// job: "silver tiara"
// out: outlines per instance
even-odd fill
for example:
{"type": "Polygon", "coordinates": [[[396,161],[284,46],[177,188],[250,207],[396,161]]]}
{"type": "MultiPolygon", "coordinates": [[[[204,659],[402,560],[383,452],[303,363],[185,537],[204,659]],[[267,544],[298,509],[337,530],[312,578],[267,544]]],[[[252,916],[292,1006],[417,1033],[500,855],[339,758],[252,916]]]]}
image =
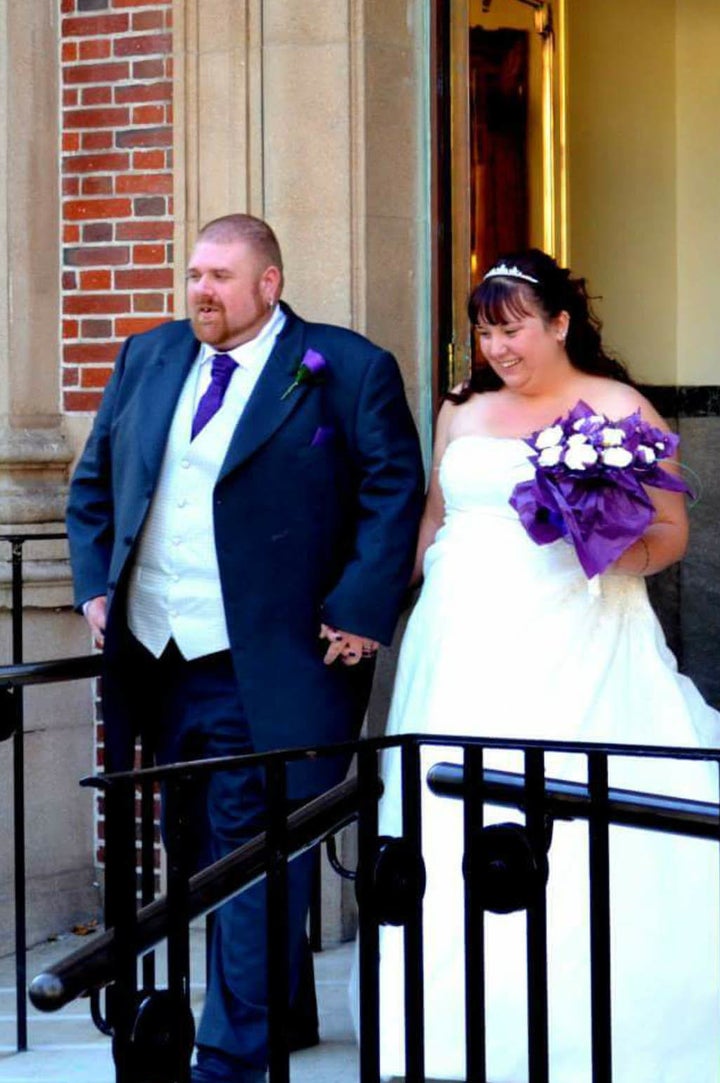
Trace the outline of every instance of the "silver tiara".
{"type": "Polygon", "coordinates": [[[488,271],[483,277],[483,281],[496,277],[507,277],[519,279],[534,284],[540,284],[538,279],[521,271],[517,266],[509,266],[504,263],[499,263],[488,271]]]}

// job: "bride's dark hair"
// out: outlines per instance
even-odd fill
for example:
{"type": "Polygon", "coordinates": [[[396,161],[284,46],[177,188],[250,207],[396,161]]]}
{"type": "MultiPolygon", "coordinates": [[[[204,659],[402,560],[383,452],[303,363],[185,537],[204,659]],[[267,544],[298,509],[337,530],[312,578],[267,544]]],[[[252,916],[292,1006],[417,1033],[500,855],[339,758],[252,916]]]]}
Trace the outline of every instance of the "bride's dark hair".
{"type": "MultiPolygon", "coordinates": [[[[497,325],[536,314],[538,310],[545,321],[549,321],[565,311],[570,315],[565,347],[571,364],[580,371],[601,375],[632,385],[632,380],[624,364],[605,350],[601,336],[601,322],[592,309],[584,277],[572,277],[569,269],[560,267],[551,256],[535,247],[522,251],[501,255],[493,265],[493,269],[503,267],[516,271],[514,275],[495,274],[482,280],[474,289],[468,301],[468,315],[472,324],[497,325]]],[[[473,393],[499,389],[504,385],[490,366],[478,357],[469,378],[457,393],[449,393],[447,397],[453,402],[462,403],[473,393]]]]}

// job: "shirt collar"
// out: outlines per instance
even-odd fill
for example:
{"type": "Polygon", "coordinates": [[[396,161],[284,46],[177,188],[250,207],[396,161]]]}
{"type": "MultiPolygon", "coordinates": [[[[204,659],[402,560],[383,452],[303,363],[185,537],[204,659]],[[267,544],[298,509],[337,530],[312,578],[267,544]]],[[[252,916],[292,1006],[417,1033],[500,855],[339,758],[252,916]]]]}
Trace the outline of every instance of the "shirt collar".
{"type": "Polygon", "coordinates": [[[202,343],[198,357],[198,364],[202,367],[211,362],[216,353],[221,352],[226,353],[234,359],[242,368],[251,369],[268,358],[275,341],[286,321],[286,316],[279,304],[275,308],[271,317],[254,338],[230,350],[224,351],[218,351],[207,343],[202,343]]]}

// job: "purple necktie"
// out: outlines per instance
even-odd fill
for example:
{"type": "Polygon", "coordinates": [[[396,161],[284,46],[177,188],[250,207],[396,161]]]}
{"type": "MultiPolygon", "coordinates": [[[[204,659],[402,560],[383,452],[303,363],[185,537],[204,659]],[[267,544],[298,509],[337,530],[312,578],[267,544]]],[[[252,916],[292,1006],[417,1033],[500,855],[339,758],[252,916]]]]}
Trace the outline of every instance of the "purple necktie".
{"type": "Polygon", "coordinates": [[[212,358],[211,369],[211,382],[199,401],[192,425],[191,434],[192,441],[197,435],[220,408],[231,377],[238,364],[227,354],[219,353],[212,358]]]}

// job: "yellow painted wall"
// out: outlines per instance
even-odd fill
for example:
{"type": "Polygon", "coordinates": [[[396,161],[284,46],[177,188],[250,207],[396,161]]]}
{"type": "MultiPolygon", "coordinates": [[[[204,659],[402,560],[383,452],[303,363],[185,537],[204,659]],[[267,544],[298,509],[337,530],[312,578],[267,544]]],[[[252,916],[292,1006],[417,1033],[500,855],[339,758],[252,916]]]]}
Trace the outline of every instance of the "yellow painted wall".
{"type": "MultiPolygon", "coordinates": [[[[565,0],[567,93],[568,234],[569,266],[588,279],[609,347],[618,352],[639,381],[654,384],[720,384],[720,104],[720,0],[565,0]]],[[[505,24],[532,30],[532,9],[513,0],[494,0],[487,14],[480,0],[465,0],[455,17],[492,28],[505,24]]],[[[533,240],[538,243],[538,215],[541,204],[539,136],[541,124],[537,100],[530,114],[531,205],[533,210],[533,240]]],[[[537,61],[538,38],[530,33],[537,61]]]]}
{"type": "Polygon", "coordinates": [[[682,384],[720,384],[720,62],[720,0],[679,0],[677,7],[677,167],[678,305],[677,310],[678,382],[682,384]]]}
{"type": "MultiPolygon", "coordinates": [[[[603,296],[597,307],[604,322],[606,341],[627,361],[635,377],[648,383],[671,384],[677,381],[677,302],[676,47],[676,0],[604,0],[600,3],[567,0],[568,77],[569,249],[571,267],[589,279],[592,292],[603,296]]],[[[718,0],[706,0],[707,7],[718,0]]]]}

